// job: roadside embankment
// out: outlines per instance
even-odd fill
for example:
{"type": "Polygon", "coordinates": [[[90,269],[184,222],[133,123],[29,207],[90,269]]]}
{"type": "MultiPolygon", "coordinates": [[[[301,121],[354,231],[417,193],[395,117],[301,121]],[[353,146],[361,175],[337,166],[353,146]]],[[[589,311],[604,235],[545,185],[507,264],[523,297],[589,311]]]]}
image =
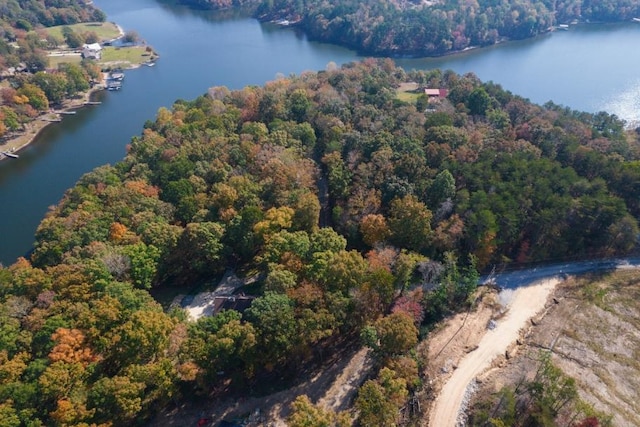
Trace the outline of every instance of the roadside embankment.
{"type": "MultiPolygon", "coordinates": [[[[505,387],[513,390],[525,380],[534,378],[540,367],[540,354],[550,354],[553,365],[574,380],[581,402],[579,407],[582,411],[587,405],[604,415],[599,421],[606,420],[607,415],[612,417],[612,425],[619,427],[640,427],[640,402],[637,397],[640,386],[640,271],[634,264],[623,264],[614,271],[598,274],[570,278],[558,286],[553,296],[553,302],[543,316],[537,316],[517,353],[499,368],[482,375],[482,380],[472,406],[472,411],[480,413],[482,406],[498,400],[500,391],[505,387]]],[[[570,425],[576,409],[568,404],[556,420],[557,425],[570,425]]],[[[527,399],[524,386],[521,399],[527,399]]]]}
{"type": "MultiPolygon", "coordinates": [[[[483,328],[484,334],[475,347],[471,339],[472,350],[457,363],[452,363],[453,372],[437,395],[431,410],[428,425],[434,427],[456,427],[462,404],[466,400],[468,386],[476,377],[491,366],[493,361],[504,354],[514,342],[518,340],[522,328],[526,326],[530,319],[545,308],[548,299],[560,280],[554,278],[541,281],[530,286],[519,288],[513,292],[508,301],[506,314],[495,322],[495,327],[491,330],[483,328]]],[[[444,368],[441,373],[448,374],[450,368],[444,368]]]]}

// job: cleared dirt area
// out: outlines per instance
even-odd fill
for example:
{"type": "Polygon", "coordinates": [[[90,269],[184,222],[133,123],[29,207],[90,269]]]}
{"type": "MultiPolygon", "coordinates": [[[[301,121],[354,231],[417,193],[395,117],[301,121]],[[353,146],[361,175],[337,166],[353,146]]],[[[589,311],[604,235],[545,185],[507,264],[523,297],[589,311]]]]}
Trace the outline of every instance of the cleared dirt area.
{"type": "Polygon", "coordinates": [[[221,420],[243,419],[246,427],[258,426],[287,427],[286,419],[290,412],[290,404],[300,395],[306,394],[313,403],[317,403],[329,409],[340,411],[348,409],[358,389],[371,373],[372,363],[369,349],[361,348],[345,352],[337,356],[334,362],[329,364],[319,372],[310,376],[300,384],[282,391],[261,397],[238,398],[214,398],[204,403],[189,403],[159,415],[148,425],[152,427],[189,426],[196,426],[199,420],[204,418],[213,421],[212,425],[217,426],[221,420]]]}
{"type": "Polygon", "coordinates": [[[638,398],[640,387],[640,272],[636,270],[620,270],[614,273],[588,278],[570,279],[557,288],[553,297],[554,302],[545,314],[536,319],[516,356],[486,375],[476,396],[487,396],[506,385],[514,385],[523,377],[533,378],[540,352],[549,349],[552,353],[552,362],[575,380],[581,398],[596,409],[612,416],[613,426],[628,427],[640,427],[640,402],[638,398]]]}
{"type": "MultiPolygon", "coordinates": [[[[520,288],[513,292],[507,291],[509,298],[505,301],[506,313],[487,329],[487,325],[491,319],[486,316],[494,313],[489,305],[470,316],[470,328],[466,328],[466,321],[460,330],[460,339],[456,346],[459,351],[451,353],[447,351],[441,352],[447,354],[444,364],[440,369],[442,374],[446,374],[453,368],[453,373],[446,379],[433,404],[429,417],[429,426],[440,427],[456,426],[460,413],[464,411],[469,394],[468,386],[473,386],[475,377],[492,366],[493,362],[500,359],[519,338],[522,329],[528,325],[530,319],[544,308],[550,294],[558,283],[559,279],[549,279],[527,287],[520,288]],[[453,359],[459,355],[460,344],[467,353],[458,363],[453,359]]],[[[434,337],[433,341],[440,341],[447,338],[445,334],[440,338],[434,337]]],[[[434,353],[434,360],[441,358],[442,354],[434,353]]]]}

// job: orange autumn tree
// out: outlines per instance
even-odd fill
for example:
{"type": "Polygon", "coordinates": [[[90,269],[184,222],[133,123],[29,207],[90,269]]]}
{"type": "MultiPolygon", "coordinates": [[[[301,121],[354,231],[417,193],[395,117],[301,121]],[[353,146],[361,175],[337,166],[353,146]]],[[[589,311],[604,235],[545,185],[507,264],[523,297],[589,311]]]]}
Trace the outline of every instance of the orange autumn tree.
{"type": "Polygon", "coordinates": [[[77,329],[62,328],[58,328],[52,336],[53,341],[57,343],[49,354],[49,359],[54,363],[60,361],[67,363],[80,363],[85,367],[89,364],[99,360],[98,356],[94,355],[91,349],[85,346],[85,336],[83,332],[77,329]]]}

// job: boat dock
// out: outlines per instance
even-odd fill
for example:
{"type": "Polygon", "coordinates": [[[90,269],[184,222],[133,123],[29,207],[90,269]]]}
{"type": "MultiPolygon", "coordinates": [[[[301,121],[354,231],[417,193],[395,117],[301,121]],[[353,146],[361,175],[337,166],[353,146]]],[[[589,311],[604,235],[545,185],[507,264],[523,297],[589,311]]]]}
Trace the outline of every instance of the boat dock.
{"type": "Polygon", "coordinates": [[[86,103],[85,101],[83,105],[87,106],[98,105],[99,105],[103,102],[97,101],[87,101],[86,103]]]}
{"type": "Polygon", "coordinates": [[[53,113],[57,114],[64,115],[74,115],[78,112],[74,111],[56,111],[53,113]]]}
{"type": "Polygon", "coordinates": [[[122,86],[122,81],[120,80],[109,80],[111,81],[107,81],[106,87],[108,91],[120,90],[122,86]]]}
{"type": "Polygon", "coordinates": [[[112,71],[107,74],[105,79],[106,89],[110,91],[120,90],[124,79],[125,75],[122,71],[112,71]]]}

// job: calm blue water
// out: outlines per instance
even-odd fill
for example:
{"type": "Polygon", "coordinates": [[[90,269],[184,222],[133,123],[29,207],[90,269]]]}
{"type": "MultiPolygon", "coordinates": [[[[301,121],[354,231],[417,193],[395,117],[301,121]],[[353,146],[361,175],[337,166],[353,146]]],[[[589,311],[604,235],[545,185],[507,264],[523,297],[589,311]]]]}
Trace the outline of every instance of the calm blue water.
{"type": "MultiPolygon", "coordinates": [[[[33,144],[20,152],[20,159],[0,161],[0,262],[8,265],[31,248],[36,227],[49,207],[57,203],[65,192],[83,174],[102,164],[116,162],[125,155],[125,147],[131,137],[140,133],[145,120],[153,118],[160,107],[169,106],[177,99],[191,99],[203,94],[210,86],[223,85],[233,89],[249,85],[260,85],[279,76],[323,69],[331,62],[338,64],[360,59],[355,52],[335,46],[311,42],[294,30],[281,28],[240,16],[228,16],[171,6],[159,0],[95,0],[96,5],[106,12],[109,20],[117,22],[126,30],[136,30],[162,57],[156,66],[127,71],[123,90],[99,94],[102,105],[83,109],[77,115],[65,117],[63,123],[47,128],[33,144]]],[[[580,27],[530,41],[507,44],[438,59],[397,60],[406,69],[439,67],[464,73],[472,71],[484,80],[493,80],[508,89],[541,104],[549,100],[578,109],[593,111],[605,109],[626,118],[637,119],[640,115],[640,78],[636,72],[640,67],[640,56],[635,54],[640,42],[640,24],[580,27]]]]}

